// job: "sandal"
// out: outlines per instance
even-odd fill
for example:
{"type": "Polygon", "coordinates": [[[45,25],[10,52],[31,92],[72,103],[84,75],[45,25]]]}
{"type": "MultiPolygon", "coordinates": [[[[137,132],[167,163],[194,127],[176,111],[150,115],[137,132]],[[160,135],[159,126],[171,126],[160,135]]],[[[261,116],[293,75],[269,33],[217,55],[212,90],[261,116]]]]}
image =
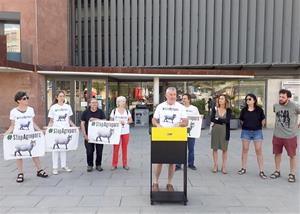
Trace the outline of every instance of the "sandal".
{"type": "Polygon", "coordinates": [[[221,172],[224,174],[228,174],[226,170],[225,171],[223,167],[222,166],[221,172]]]}
{"type": "Polygon", "coordinates": [[[245,168],[241,168],[238,172],[239,175],[242,175],[246,173],[246,169],[245,168]]]}
{"type": "Polygon", "coordinates": [[[37,172],[37,176],[40,177],[44,178],[48,177],[48,174],[42,169],[38,171],[37,172]]]}
{"type": "Polygon", "coordinates": [[[159,187],[158,183],[153,183],[152,186],[152,192],[158,192],[159,191],[159,187]]]}
{"type": "Polygon", "coordinates": [[[24,174],[23,173],[19,173],[17,176],[16,182],[18,183],[22,183],[24,180],[24,174]]]}
{"type": "Polygon", "coordinates": [[[174,188],[172,184],[167,184],[166,187],[167,191],[170,192],[174,192],[174,188]]]}
{"type": "Polygon", "coordinates": [[[214,167],[212,170],[213,173],[217,173],[218,171],[218,167],[214,167]]]}
{"type": "Polygon", "coordinates": [[[288,182],[294,183],[296,181],[295,176],[295,175],[290,173],[288,178],[288,182]]]}
{"type": "Polygon", "coordinates": [[[278,171],[273,171],[275,172],[271,174],[270,176],[271,177],[269,178],[276,179],[280,177],[280,172],[278,171]]]}
{"type": "Polygon", "coordinates": [[[263,179],[267,179],[267,177],[263,171],[260,171],[259,176],[263,179]]]}

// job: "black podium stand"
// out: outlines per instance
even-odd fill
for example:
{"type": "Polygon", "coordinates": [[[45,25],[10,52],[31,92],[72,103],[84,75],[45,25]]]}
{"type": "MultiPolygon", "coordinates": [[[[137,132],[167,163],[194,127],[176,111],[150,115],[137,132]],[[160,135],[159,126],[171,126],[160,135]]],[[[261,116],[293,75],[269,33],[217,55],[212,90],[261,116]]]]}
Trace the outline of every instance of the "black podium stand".
{"type": "Polygon", "coordinates": [[[182,201],[185,206],[187,202],[187,139],[187,129],[178,127],[174,128],[158,128],[152,127],[151,146],[151,157],[150,176],[151,174],[150,183],[150,192],[151,206],[156,202],[172,202],[177,203],[182,201]],[[183,191],[176,191],[172,192],[164,191],[152,192],[152,165],[157,163],[168,164],[184,164],[183,173],[183,191]]]}

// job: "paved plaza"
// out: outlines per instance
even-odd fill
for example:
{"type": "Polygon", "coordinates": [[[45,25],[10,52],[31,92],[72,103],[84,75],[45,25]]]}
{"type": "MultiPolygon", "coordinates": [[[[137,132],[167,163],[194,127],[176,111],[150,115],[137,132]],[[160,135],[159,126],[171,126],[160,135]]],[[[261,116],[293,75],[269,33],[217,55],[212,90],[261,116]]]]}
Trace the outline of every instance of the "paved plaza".
{"type": "MultiPolygon", "coordinates": [[[[74,169],[72,173],[63,172],[57,175],[51,175],[51,168],[52,164],[51,153],[47,153],[45,157],[41,158],[42,164],[50,175],[47,179],[37,178],[32,160],[25,160],[25,181],[21,185],[15,182],[17,173],[15,161],[4,161],[2,145],[0,149],[0,213],[299,213],[299,189],[300,179],[295,183],[288,183],[287,179],[289,171],[289,160],[285,152],[282,161],[281,178],[274,180],[262,180],[258,175],[258,168],[253,146],[251,146],[248,161],[247,173],[241,176],[236,173],[240,168],[241,151],[240,130],[231,131],[232,136],[229,146],[228,175],[220,173],[215,174],[211,172],[212,162],[210,143],[210,137],[207,130],[202,131],[201,138],[196,141],[195,164],[199,169],[195,171],[188,169],[188,201],[187,206],[180,204],[157,203],[154,205],[150,205],[150,137],[146,128],[132,128],[129,145],[128,154],[130,170],[126,171],[121,167],[111,172],[112,146],[104,145],[103,164],[104,171],[86,172],[86,162],[85,149],[81,139],[78,151],[68,152],[68,166],[74,169]]],[[[274,169],[271,140],[272,129],[264,129],[265,138],[263,149],[266,174],[270,175],[274,169]]],[[[182,171],[177,171],[174,179],[175,189],[182,190],[182,171]]],[[[165,187],[167,167],[164,167],[160,182],[160,187],[165,187]]],[[[296,179],[300,178],[298,172],[296,179]]]]}

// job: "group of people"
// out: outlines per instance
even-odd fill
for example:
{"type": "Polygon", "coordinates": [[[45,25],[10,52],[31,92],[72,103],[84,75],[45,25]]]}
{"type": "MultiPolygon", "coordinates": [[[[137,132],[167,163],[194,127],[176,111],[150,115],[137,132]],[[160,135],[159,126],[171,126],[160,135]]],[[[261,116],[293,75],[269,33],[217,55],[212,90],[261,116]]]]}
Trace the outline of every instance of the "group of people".
{"type": "MultiPolygon", "coordinates": [[[[16,134],[31,133],[35,131],[44,131],[39,127],[37,126],[34,120],[35,114],[33,108],[28,105],[29,97],[25,91],[20,91],[15,94],[14,100],[17,104],[17,107],[13,108],[10,113],[10,117],[11,123],[9,129],[3,134],[6,135],[12,133],[16,134]],[[27,129],[22,129],[22,124],[29,124],[27,129]]],[[[89,100],[89,108],[82,113],[80,126],[83,134],[86,151],[87,161],[87,171],[90,172],[93,170],[94,162],[94,152],[96,148],[96,170],[101,171],[104,169],[101,167],[102,159],[103,144],[88,143],[88,122],[95,120],[106,120],[106,116],[102,110],[98,108],[98,103],[95,97],[89,100]]],[[[123,167],[125,170],[129,170],[127,159],[127,150],[129,138],[129,124],[132,123],[132,118],[130,113],[126,108],[126,98],[122,96],[117,98],[117,107],[111,113],[110,120],[118,121],[122,124],[121,129],[120,144],[114,145],[112,165],[112,170],[117,169],[119,148],[122,144],[122,155],[123,167]]],[[[65,102],[65,95],[64,91],[58,91],[48,113],[49,120],[48,127],[62,128],[77,127],[70,118],[73,114],[71,106],[65,102]]],[[[73,170],[67,166],[67,151],[52,151],[52,174],[57,175],[59,172],[59,159],[61,170],[68,172],[73,170]]],[[[31,157],[37,170],[37,176],[44,178],[48,177],[48,174],[42,169],[39,157],[31,157]]],[[[24,181],[23,163],[23,159],[16,159],[16,163],[18,172],[16,182],[20,183],[24,181]]]]}
{"type": "MultiPolygon", "coordinates": [[[[284,146],[290,158],[290,172],[288,176],[288,182],[295,182],[296,166],[296,161],[297,135],[300,124],[298,124],[298,115],[300,115],[300,106],[290,100],[291,96],[291,92],[282,88],[279,92],[279,103],[273,106],[274,112],[276,116],[274,132],[272,141],[275,158],[275,170],[270,177],[275,179],[281,176],[280,171],[281,156],[284,146]]],[[[263,179],[267,178],[264,169],[262,150],[263,134],[262,129],[265,125],[265,115],[263,110],[257,103],[257,97],[250,93],[245,96],[245,107],[241,110],[240,117],[242,128],[241,134],[242,148],[242,161],[241,168],[238,172],[239,176],[245,174],[247,170],[247,161],[250,142],[253,141],[257,158],[259,172],[259,176],[263,179]]],[[[212,126],[211,135],[211,145],[213,161],[212,173],[218,173],[218,150],[222,150],[222,165],[220,170],[223,174],[227,174],[227,154],[230,137],[230,121],[232,112],[230,108],[228,98],[224,93],[217,97],[215,106],[211,110],[211,122],[212,126]]],[[[166,101],[158,105],[155,110],[152,121],[153,126],[158,127],[188,127],[188,116],[199,116],[199,112],[197,108],[191,104],[191,96],[187,94],[182,95],[182,101],[183,105],[176,101],[177,97],[176,87],[168,87],[165,94],[166,101]],[[174,118],[171,120],[166,120],[170,115],[174,118]]],[[[89,99],[89,107],[82,113],[80,126],[83,134],[86,151],[87,161],[87,171],[90,172],[94,170],[94,153],[96,149],[95,169],[99,171],[103,171],[102,164],[102,160],[103,144],[94,144],[88,142],[88,122],[95,120],[106,120],[104,112],[98,108],[98,103],[96,98],[89,99]]],[[[112,166],[111,170],[116,170],[118,166],[118,156],[120,145],[122,146],[122,159],[123,169],[129,170],[127,155],[127,150],[129,139],[129,124],[133,122],[130,112],[126,107],[126,98],[121,96],[116,99],[117,107],[111,111],[110,120],[118,121],[122,124],[120,139],[120,144],[114,146],[113,151],[112,166]]],[[[10,115],[11,125],[5,134],[24,132],[24,131],[31,132],[35,130],[41,130],[34,121],[34,109],[28,105],[29,96],[23,90],[16,93],[14,100],[17,104],[17,107],[11,110],[10,115]],[[30,124],[28,130],[20,130],[20,124],[26,120],[30,124]]],[[[65,102],[65,92],[59,91],[56,95],[53,103],[50,108],[48,113],[49,121],[48,127],[67,128],[75,125],[70,118],[73,114],[70,105],[65,102]],[[62,114],[65,118],[62,120],[62,114]]],[[[52,172],[55,176],[59,173],[58,166],[60,161],[61,169],[67,172],[71,172],[73,170],[67,166],[67,155],[65,151],[52,151],[53,168],[52,172]]],[[[188,149],[188,167],[193,170],[197,169],[194,163],[194,154],[195,138],[188,137],[187,145],[188,149]]],[[[172,182],[175,171],[181,169],[180,164],[169,164],[168,173],[168,179],[166,187],[167,191],[175,191],[172,182]]],[[[156,164],[154,175],[154,181],[152,185],[152,191],[159,191],[159,179],[162,169],[162,164],[156,164]]],[[[39,157],[32,157],[33,161],[36,167],[38,177],[46,178],[49,175],[42,169],[39,157]]],[[[18,173],[16,182],[24,182],[23,165],[22,159],[17,159],[16,162],[18,173]]]]}
{"type": "MultiPolygon", "coordinates": [[[[273,153],[275,156],[275,171],[271,174],[270,178],[275,179],[281,176],[280,171],[281,156],[283,151],[283,147],[285,148],[290,159],[290,172],[288,176],[288,182],[295,182],[296,167],[297,133],[299,132],[300,122],[298,125],[298,115],[300,115],[300,106],[290,100],[292,96],[290,91],[282,88],[279,92],[279,103],[274,104],[273,108],[275,115],[275,125],[272,142],[273,148],[273,153]]],[[[242,126],[241,136],[240,136],[242,143],[242,161],[241,168],[238,172],[239,176],[246,173],[248,154],[250,142],[253,142],[255,149],[259,171],[259,176],[263,179],[268,178],[264,172],[264,166],[262,149],[263,135],[262,129],[265,125],[265,115],[263,110],[257,103],[257,97],[253,94],[250,93],[245,96],[245,106],[241,111],[239,118],[242,126]]],[[[228,143],[230,138],[230,124],[231,112],[226,95],[221,95],[217,97],[216,107],[212,109],[211,120],[213,124],[211,142],[211,147],[213,151],[213,159],[214,163],[213,170],[215,174],[218,170],[218,158],[217,151],[218,149],[222,150],[222,165],[221,172],[227,174],[226,168],[228,143]]]]}
{"type": "MultiPolygon", "coordinates": [[[[291,100],[292,95],[290,91],[282,88],[279,92],[279,103],[274,105],[273,107],[276,118],[272,142],[273,148],[273,153],[275,156],[275,171],[271,174],[270,178],[275,179],[281,177],[280,170],[281,157],[284,146],[290,159],[290,171],[288,178],[288,182],[295,182],[296,166],[297,132],[299,132],[300,122],[298,125],[298,115],[300,115],[300,106],[291,100]]],[[[265,125],[265,115],[263,109],[258,105],[256,96],[250,93],[245,96],[245,106],[241,111],[239,118],[242,126],[241,136],[242,146],[242,166],[238,173],[240,176],[246,173],[248,153],[250,142],[253,141],[257,158],[259,172],[259,176],[263,179],[268,178],[264,172],[263,154],[262,150],[263,134],[262,129],[265,125]]],[[[220,170],[223,174],[227,174],[227,154],[230,137],[230,121],[232,113],[226,94],[220,94],[216,99],[216,104],[211,109],[211,145],[213,161],[212,173],[218,173],[218,150],[222,150],[222,165],[220,170]]],[[[188,116],[195,116],[200,114],[191,103],[191,98],[189,94],[184,94],[182,98],[183,104],[176,102],[176,89],[171,87],[166,90],[166,101],[158,105],[154,114],[152,122],[155,127],[186,127],[188,122],[188,116]],[[174,122],[170,123],[164,121],[165,115],[176,115],[174,122]]],[[[195,139],[188,137],[188,168],[196,170],[194,163],[194,151],[195,139]]],[[[180,169],[180,165],[169,164],[167,185],[166,187],[167,191],[174,191],[172,183],[173,176],[175,171],[180,169]]],[[[162,164],[157,164],[155,171],[155,178],[152,187],[152,191],[159,191],[159,179],[162,168],[162,164]]]]}

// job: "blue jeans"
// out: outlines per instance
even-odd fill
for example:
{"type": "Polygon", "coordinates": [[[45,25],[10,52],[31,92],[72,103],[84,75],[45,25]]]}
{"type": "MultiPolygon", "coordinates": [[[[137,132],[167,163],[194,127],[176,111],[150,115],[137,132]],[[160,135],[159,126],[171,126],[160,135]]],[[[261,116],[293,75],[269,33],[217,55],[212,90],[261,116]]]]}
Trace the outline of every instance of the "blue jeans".
{"type": "Polygon", "coordinates": [[[241,133],[241,138],[242,140],[251,141],[251,140],[256,141],[262,141],[263,139],[263,135],[262,130],[257,130],[253,131],[249,130],[245,130],[243,129],[241,133]]]}
{"type": "MultiPolygon", "coordinates": [[[[187,144],[188,146],[188,166],[194,166],[194,150],[195,140],[197,139],[193,138],[188,138],[187,144]]],[[[179,168],[182,166],[180,164],[176,164],[176,167],[179,168]]]]}

